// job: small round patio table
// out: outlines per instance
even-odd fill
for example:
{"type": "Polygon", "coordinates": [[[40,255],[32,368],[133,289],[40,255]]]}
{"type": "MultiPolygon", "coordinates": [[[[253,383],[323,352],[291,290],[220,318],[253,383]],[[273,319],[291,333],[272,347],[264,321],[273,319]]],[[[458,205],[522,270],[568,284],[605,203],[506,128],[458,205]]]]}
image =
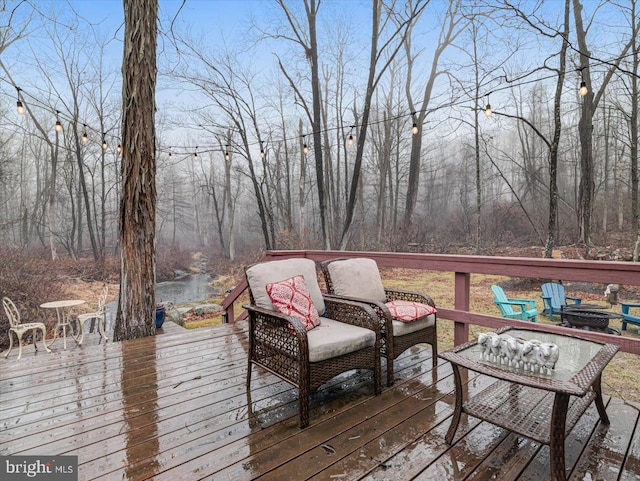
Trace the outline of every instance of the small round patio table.
{"type": "Polygon", "coordinates": [[[47,302],[40,305],[41,308],[46,309],[56,309],[57,322],[54,331],[54,336],[49,346],[53,344],[59,337],[58,332],[62,327],[63,347],[66,351],[66,344],[67,328],[69,328],[72,337],[77,341],[76,336],[73,331],[73,327],[70,322],[70,312],[72,308],[83,304],[87,301],[77,299],[79,300],[64,300],[47,302]]]}

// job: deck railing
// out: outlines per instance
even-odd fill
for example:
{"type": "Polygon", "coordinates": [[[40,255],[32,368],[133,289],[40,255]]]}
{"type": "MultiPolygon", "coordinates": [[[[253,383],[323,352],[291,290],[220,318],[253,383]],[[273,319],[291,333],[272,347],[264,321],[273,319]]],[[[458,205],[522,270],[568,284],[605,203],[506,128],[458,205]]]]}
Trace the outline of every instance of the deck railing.
{"type": "MultiPolygon", "coordinates": [[[[521,321],[511,320],[470,311],[470,274],[489,274],[525,278],[591,282],[601,284],[617,284],[629,286],[640,286],[640,264],[628,262],[578,260],[456,255],[348,251],[300,250],[290,251],[266,251],[262,261],[299,257],[303,257],[318,261],[339,257],[368,257],[376,260],[379,266],[409,268],[454,273],[454,309],[449,309],[438,306],[438,317],[454,321],[454,343],[457,345],[469,341],[469,323],[491,328],[497,328],[508,325],[515,326],[522,325],[521,321]]],[[[640,339],[594,332],[572,330],[573,333],[585,338],[619,345],[622,351],[640,354],[640,339]]],[[[226,314],[227,322],[234,322],[234,303],[247,287],[245,279],[223,300],[222,306],[226,314]]],[[[540,329],[552,332],[566,332],[567,328],[545,324],[528,323],[527,328],[540,329]]]]}

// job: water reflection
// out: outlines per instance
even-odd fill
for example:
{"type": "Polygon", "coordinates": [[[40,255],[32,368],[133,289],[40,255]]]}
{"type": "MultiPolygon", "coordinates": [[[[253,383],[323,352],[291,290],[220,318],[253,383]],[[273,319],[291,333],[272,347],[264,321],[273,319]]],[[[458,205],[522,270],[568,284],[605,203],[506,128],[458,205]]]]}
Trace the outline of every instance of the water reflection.
{"type": "Polygon", "coordinates": [[[189,275],[179,279],[163,282],[156,284],[155,294],[157,302],[171,302],[175,304],[205,300],[215,296],[220,293],[216,291],[218,290],[210,285],[211,277],[207,274],[196,274],[189,275]]]}
{"type": "Polygon", "coordinates": [[[138,479],[141,472],[151,475],[155,474],[158,470],[159,443],[157,422],[158,398],[158,379],[156,365],[156,336],[150,336],[144,339],[146,343],[144,358],[141,359],[140,348],[140,339],[137,343],[125,341],[121,342],[123,363],[121,375],[121,384],[123,403],[123,411],[125,424],[126,450],[127,463],[125,469],[126,479],[138,479]]]}

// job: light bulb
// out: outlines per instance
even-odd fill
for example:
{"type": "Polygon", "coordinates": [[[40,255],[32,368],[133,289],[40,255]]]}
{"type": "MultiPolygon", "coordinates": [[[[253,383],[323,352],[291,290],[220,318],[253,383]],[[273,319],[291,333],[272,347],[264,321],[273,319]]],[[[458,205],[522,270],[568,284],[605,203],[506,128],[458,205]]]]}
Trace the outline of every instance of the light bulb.
{"type": "Polygon", "coordinates": [[[60,121],[58,119],[55,124],[55,131],[57,132],[61,132],[62,130],[62,125],[60,121]]]}
{"type": "Polygon", "coordinates": [[[263,149],[262,148],[260,152],[260,156],[263,160],[265,156],[265,153],[263,149]]]}
{"type": "Polygon", "coordinates": [[[83,144],[86,144],[88,141],[88,136],[86,132],[84,132],[82,136],[82,140],[83,144]]]}
{"type": "Polygon", "coordinates": [[[103,150],[106,150],[107,148],[107,144],[106,140],[103,139],[102,146],[103,150]]]}
{"type": "Polygon", "coordinates": [[[225,151],[225,160],[228,161],[230,160],[230,155],[228,151],[225,151]]]}
{"type": "Polygon", "coordinates": [[[198,158],[198,154],[196,151],[194,154],[194,160],[197,160],[198,158]]]}
{"type": "Polygon", "coordinates": [[[303,150],[304,154],[307,154],[309,149],[308,148],[307,144],[305,143],[303,146],[303,150]]]}
{"type": "Polygon", "coordinates": [[[24,115],[24,108],[23,103],[19,100],[18,99],[16,106],[17,104],[17,113],[20,115],[24,115]]]}
{"type": "Polygon", "coordinates": [[[580,96],[584,97],[585,96],[587,95],[589,91],[585,81],[582,81],[580,85],[579,92],[580,96]]]}
{"type": "Polygon", "coordinates": [[[418,127],[416,123],[413,123],[412,130],[412,134],[414,135],[418,134],[418,127]]]}
{"type": "Polygon", "coordinates": [[[351,147],[353,146],[353,135],[350,135],[348,139],[348,146],[351,147]]]}
{"type": "Polygon", "coordinates": [[[485,108],[485,115],[487,118],[491,117],[492,113],[491,105],[489,104],[487,104],[485,108]]]}
{"type": "Polygon", "coordinates": [[[116,148],[118,154],[122,153],[122,148],[121,144],[118,144],[117,146],[117,150],[116,148]]]}
{"type": "Polygon", "coordinates": [[[169,152],[169,157],[168,155],[169,161],[171,161],[173,157],[171,152],[169,152]]]}

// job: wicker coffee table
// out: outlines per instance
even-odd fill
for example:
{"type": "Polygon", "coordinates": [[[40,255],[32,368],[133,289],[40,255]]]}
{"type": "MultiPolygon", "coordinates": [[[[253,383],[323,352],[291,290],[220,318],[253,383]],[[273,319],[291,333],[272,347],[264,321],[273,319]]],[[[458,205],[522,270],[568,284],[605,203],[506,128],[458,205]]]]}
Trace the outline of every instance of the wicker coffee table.
{"type": "Polygon", "coordinates": [[[594,399],[602,423],[609,423],[601,393],[601,373],[618,350],[619,346],[584,340],[574,336],[546,333],[541,331],[507,328],[499,329],[496,333],[507,333],[513,337],[525,339],[537,339],[543,342],[553,342],[559,346],[560,356],[555,368],[551,374],[525,371],[521,368],[511,367],[484,359],[476,342],[470,342],[440,353],[440,357],[450,362],[453,368],[456,390],[455,408],[450,427],[446,436],[446,442],[451,445],[463,412],[539,442],[550,446],[551,480],[566,480],[565,465],[564,440],[594,399]],[[465,368],[498,379],[481,392],[472,396],[464,396],[459,367],[465,368]]]}

